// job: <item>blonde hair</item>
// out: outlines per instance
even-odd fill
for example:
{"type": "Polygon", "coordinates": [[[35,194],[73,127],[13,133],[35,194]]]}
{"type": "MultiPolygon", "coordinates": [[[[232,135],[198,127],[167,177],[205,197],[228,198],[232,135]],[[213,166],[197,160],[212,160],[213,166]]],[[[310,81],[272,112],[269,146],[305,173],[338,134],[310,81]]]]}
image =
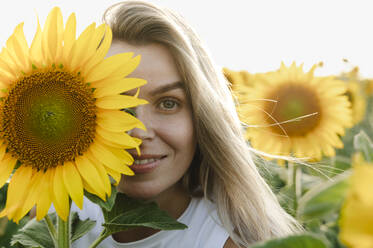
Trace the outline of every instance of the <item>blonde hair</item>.
{"type": "Polygon", "coordinates": [[[183,179],[184,185],[194,197],[200,193],[216,203],[219,216],[224,227],[236,244],[247,246],[254,242],[290,234],[298,230],[298,224],[280,206],[271,190],[261,177],[252,159],[252,154],[243,137],[243,132],[229,88],[221,70],[216,69],[195,33],[182,18],[169,10],[160,8],[148,3],[139,1],[127,1],[113,5],[104,14],[104,22],[109,24],[113,32],[113,40],[120,40],[137,45],[152,43],[159,43],[165,45],[172,54],[180,74],[184,81],[187,95],[191,100],[193,119],[198,145],[197,151],[193,162],[183,179]]]}

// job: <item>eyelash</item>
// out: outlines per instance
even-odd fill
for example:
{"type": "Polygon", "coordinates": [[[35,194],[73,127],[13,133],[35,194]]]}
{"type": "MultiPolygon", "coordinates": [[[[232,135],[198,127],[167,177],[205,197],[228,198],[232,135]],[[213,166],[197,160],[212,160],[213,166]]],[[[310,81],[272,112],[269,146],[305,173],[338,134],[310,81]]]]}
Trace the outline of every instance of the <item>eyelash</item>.
{"type": "Polygon", "coordinates": [[[157,105],[157,108],[161,109],[163,111],[173,111],[180,106],[180,102],[177,100],[173,98],[171,98],[167,97],[169,98],[164,98],[159,101],[157,105]],[[161,106],[163,102],[163,104],[166,102],[169,101],[175,104],[174,105],[172,108],[166,108],[161,106]]]}

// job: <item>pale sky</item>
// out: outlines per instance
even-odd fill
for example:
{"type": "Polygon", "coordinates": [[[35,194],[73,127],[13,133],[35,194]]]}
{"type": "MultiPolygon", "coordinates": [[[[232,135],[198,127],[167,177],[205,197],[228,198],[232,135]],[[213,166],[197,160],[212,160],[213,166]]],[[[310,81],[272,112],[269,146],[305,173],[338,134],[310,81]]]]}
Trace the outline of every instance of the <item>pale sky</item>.
{"type": "MultiPolygon", "coordinates": [[[[229,0],[147,0],[150,2],[170,8],[178,12],[185,17],[201,37],[218,65],[236,70],[246,70],[252,73],[269,71],[278,69],[282,60],[288,65],[294,60],[297,64],[303,63],[306,70],[313,64],[323,61],[325,66],[318,71],[320,75],[336,74],[348,70],[354,66],[359,66],[362,76],[373,78],[373,17],[371,5],[371,0],[229,0]],[[343,58],[349,59],[350,64],[342,63],[343,58]]],[[[102,15],[105,9],[120,0],[93,0],[89,1],[77,0],[8,0],[2,6],[0,12],[0,45],[3,46],[17,24],[21,22],[25,22],[24,30],[27,38],[30,42],[36,29],[36,15],[38,15],[42,25],[52,7],[57,6],[61,7],[65,21],[72,11],[76,13],[79,33],[92,22],[100,23],[102,15]]]]}

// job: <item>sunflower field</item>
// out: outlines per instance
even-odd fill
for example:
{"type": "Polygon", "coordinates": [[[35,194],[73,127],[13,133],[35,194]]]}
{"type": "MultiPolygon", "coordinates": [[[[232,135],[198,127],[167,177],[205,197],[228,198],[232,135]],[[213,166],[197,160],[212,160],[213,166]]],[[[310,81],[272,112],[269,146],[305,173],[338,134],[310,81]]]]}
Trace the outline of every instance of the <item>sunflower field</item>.
{"type": "MultiPolygon", "coordinates": [[[[102,208],[105,216],[105,229],[91,247],[96,247],[98,243],[113,233],[146,223],[157,229],[168,230],[187,227],[168,217],[153,204],[145,204],[116,193],[113,185],[119,182],[121,175],[133,173],[127,166],[134,161],[125,149],[139,148],[141,141],[124,133],[133,128],[146,128],[137,118],[124,110],[147,102],[134,96],[120,95],[125,91],[141,87],[146,82],[141,79],[126,77],[137,67],[140,58],[127,53],[104,58],[111,44],[112,35],[109,26],[92,24],[76,39],[76,14],[71,14],[64,27],[60,8],[55,8],[50,12],[43,30],[39,24],[31,46],[27,44],[23,31],[23,24],[18,25],[0,53],[0,220],[0,247],[69,247],[68,243],[81,237],[94,226],[94,222],[89,220],[80,221],[75,214],[69,215],[70,199],[81,208],[83,201],[83,194],[102,208]],[[121,212],[130,209],[135,217],[147,212],[144,219],[130,218],[121,212]],[[56,211],[54,215],[48,213],[52,202],[56,211]],[[35,210],[36,220],[30,217],[29,211],[35,210]]],[[[224,67],[223,71],[237,105],[237,111],[245,130],[245,138],[256,155],[256,163],[284,209],[302,225],[305,231],[301,234],[254,244],[254,248],[284,247],[321,248],[327,247],[373,248],[373,194],[369,193],[373,186],[373,79],[361,78],[358,67],[339,75],[315,76],[315,72],[323,63],[316,64],[308,72],[294,62],[288,66],[282,63],[278,70],[264,73],[251,73],[247,71],[233,71],[224,67]]]]}
{"type": "Polygon", "coordinates": [[[371,192],[373,185],[373,80],[360,77],[358,67],[338,75],[332,75],[325,77],[318,77],[313,74],[323,63],[313,66],[310,71],[304,72],[303,68],[295,63],[289,66],[282,64],[278,70],[265,73],[250,73],[246,71],[234,71],[224,67],[223,72],[231,85],[232,93],[236,99],[239,116],[246,129],[246,140],[258,155],[256,160],[262,174],[275,193],[284,209],[298,220],[305,230],[305,234],[266,242],[253,247],[329,247],[340,248],[344,247],[359,248],[373,247],[373,196],[371,192]]]}
{"type": "MultiPolygon", "coordinates": [[[[349,72],[319,78],[313,74],[322,64],[314,65],[308,73],[294,63],[289,66],[282,64],[278,70],[265,73],[252,74],[247,71],[234,71],[224,67],[223,72],[228,81],[237,104],[237,111],[246,131],[246,139],[257,155],[256,160],[262,174],[275,193],[284,209],[298,220],[305,230],[303,234],[296,235],[281,239],[272,240],[253,246],[257,248],[264,247],[299,247],[368,248],[373,247],[373,196],[370,191],[373,186],[373,110],[373,80],[361,77],[357,66],[349,72]]],[[[29,220],[28,214],[16,224],[5,217],[0,219],[0,247],[8,247],[12,238],[29,220]]],[[[4,208],[6,199],[7,185],[0,189],[0,209],[4,208]]]]}

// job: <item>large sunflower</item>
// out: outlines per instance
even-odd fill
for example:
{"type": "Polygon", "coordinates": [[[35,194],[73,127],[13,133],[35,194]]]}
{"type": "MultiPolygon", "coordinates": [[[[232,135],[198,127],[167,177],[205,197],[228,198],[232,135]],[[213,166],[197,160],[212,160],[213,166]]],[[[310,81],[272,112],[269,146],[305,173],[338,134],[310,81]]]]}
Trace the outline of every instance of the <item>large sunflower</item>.
{"type": "Polygon", "coordinates": [[[253,88],[248,94],[245,102],[238,106],[238,110],[241,120],[248,125],[246,137],[254,148],[270,154],[291,156],[321,160],[322,154],[332,157],[335,153],[334,147],[341,148],[343,144],[338,136],[344,134],[344,128],[351,125],[351,116],[350,103],[345,95],[346,87],[342,81],[335,80],[331,77],[319,78],[312,75],[317,64],[307,73],[303,72],[302,66],[298,67],[293,63],[289,68],[284,65],[277,71],[261,75],[253,88]]]}
{"type": "Polygon", "coordinates": [[[133,57],[132,53],[120,54],[104,59],[111,44],[112,36],[110,28],[106,25],[96,27],[94,23],[87,27],[76,40],[76,21],[75,14],[70,15],[64,29],[61,9],[55,8],[49,13],[43,31],[39,24],[31,46],[27,44],[23,31],[23,24],[18,25],[0,53],[0,121],[0,188],[4,185],[12,173],[8,188],[6,206],[0,214],[17,222],[36,204],[36,216],[39,221],[44,217],[53,202],[57,214],[66,221],[69,211],[69,196],[81,209],[83,202],[83,191],[87,190],[105,200],[111,193],[111,185],[109,175],[118,183],[121,174],[134,175],[128,165],[132,165],[133,157],[123,149],[139,147],[140,141],[124,133],[133,128],[145,128],[140,120],[120,110],[147,102],[134,96],[121,95],[120,93],[144,85],[145,80],[125,77],[137,67],[140,57],[133,57]]]}

